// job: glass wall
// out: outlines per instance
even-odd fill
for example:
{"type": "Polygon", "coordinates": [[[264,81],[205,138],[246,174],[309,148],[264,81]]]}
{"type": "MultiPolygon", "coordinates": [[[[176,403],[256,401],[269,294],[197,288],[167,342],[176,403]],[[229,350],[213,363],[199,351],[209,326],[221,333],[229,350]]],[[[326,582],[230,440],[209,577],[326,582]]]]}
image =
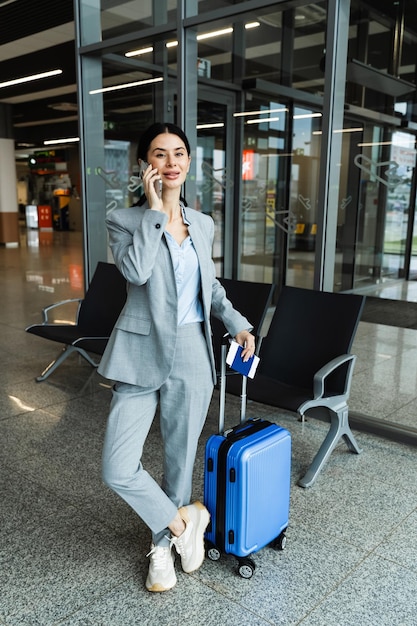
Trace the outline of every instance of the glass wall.
{"type": "Polygon", "coordinates": [[[322,113],[295,106],[293,117],[293,137],[291,175],[291,187],[290,206],[291,216],[295,223],[290,231],[288,267],[289,273],[287,283],[306,288],[313,288],[314,254],[316,247],[318,200],[320,166],[322,113]]]}
{"type": "Polygon", "coordinates": [[[104,1],[98,2],[92,2],[88,0],[81,0],[79,4],[81,21],[81,41],[83,45],[95,42],[108,41],[114,41],[118,38],[124,38],[129,35],[133,35],[137,38],[150,27],[165,25],[170,22],[176,24],[177,0],[128,0],[109,2],[104,1]]]}
{"type": "Polygon", "coordinates": [[[338,255],[336,288],[360,290],[384,282],[407,277],[410,271],[410,256],[406,254],[411,245],[415,215],[415,206],[411,197],[415,172],[415,129],[414,98],[416,78],[416,56],[410,48],[416,41],[415,30],[408,20],[411,6],[408,2],[386,3],[352,1],[351,7],[349,48],[348,52],[345,127],[357,125],[359,131],[344,139],[339,200],[338,255]]]}
{"type": "Polygon", "coordinates": [[[243,148],[240,166],[241,173],[240,178],[242,193],[240,222],[241,248],[240,262],[242,279],[263,282],[273,282],[278,268],[284,263],[286,254],[286,236],[288,232],[288,217],[289,213],[287,195],[282,196],[282,181],[287,179],[286,175],[289,164],[289,155],[286,151],[285,132],[289,110],[286,104],[254,95],[250,101],[251,108],[234,112],[235,125],[243,132],[243,148]]]}
{"type": "Polygon", "coordinates": [[[225,227],[226,205],[230,205],[230,197],[234,187],[233,173],[230,169],[230,162],[226,161],[230,146],[227,145],[227,126],[229,102],[221,94],[214,91],[201,89],[199,93],[198,104],[197,131],[196,172],[196,197],[195,208],[211,216],[216,224],[215,237],[213,249],[213,257],[218,276],[222,276],[224,272],[225,227]]]}
{"type": "Polygon", "coordinates": [[[184,193],[189,205],[211,216],[215,222],[214,259],[217,275],[244,280],[339,291],[373,293],[381,283],[417,276],[416,169],[417,106],[415,99],[417,40],[407,2],[329,0],[325,2],[218,1],[192,0],[180,4],[173,0],[94,1],[80,0],[77,15],[84,213],[87,280],[99,260],[111,259],[105,225],[106,214],[114,209],[133,205],[143,193],[135,154],[140,133],[154,121],[171,121],[183,126],[190,140],[192,163],[184,193]],[[350,18],[331,23],[337,8],[350,18]]]}
{"type": "Polygon", "coordinates": [[[84,180],[87,231],[95,232],[95,239],[87,243],[86,255],[93,268],[106,245],[104,212],[136,202],[142,190],[136,164],[136,142],[143,129],[157,119],[183,123],[192,143],[192,169],[186,191],[188,204],[213,216],[216,226],[215,259],[218,275],[314,288],[318,265],[326,262],[319,252],[323,242],[320,226],[325,208],[336,226],[335,248],[327,258],[333,259],[333,290],[348,291],[370,287],[380,282],[407,276],[415,258],[414,230],[415,210],[415,142],[417,114],[414,98],[416,73],[415,30],[409,22],[409,3],[351,2],[350,23],[340,26],[349,50],[343,64],[348,74],[341,126],[331,131],[340,134],[340,148],[335,140],[331,158],[336,165],[337,202],[324,208],[323,173],[328,158],[323,140],[330,120],[323,118],[326,92],[326,61],[334,50],[328,48],[332,33],[328,18],[330,4],[348,4],[346,0],[313,3],[259,2],[222,2],[160,0],[100,2],[80,0],[78,13],[79,69],[82,86],[82,139],[85,145],[84,180]]]}

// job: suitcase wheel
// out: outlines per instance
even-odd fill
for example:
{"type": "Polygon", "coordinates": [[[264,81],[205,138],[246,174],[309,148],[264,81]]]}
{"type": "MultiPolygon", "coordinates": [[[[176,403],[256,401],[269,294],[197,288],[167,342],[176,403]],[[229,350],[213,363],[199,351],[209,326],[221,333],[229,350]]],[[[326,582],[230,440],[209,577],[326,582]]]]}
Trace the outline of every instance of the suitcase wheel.
{"type": "Polygon", "coordinates": [[[287,538],[284,531],[278,537],[275,542],[275,545],[276,549],[280,550],[284,550],[285,546],[286,546],[287,538]]]}
{"type": "Polygon", "coordinates": [[[207,555],[209,559],[213,561],[217,561],[219,560],[221,556],[221,552],[214,546],[212,545],[208,547],[207,551],[207,555]]]}
{"type": "Polygon", "coordinates": [[[248,579],[252,577],[255,571],[256,566],[254,561],[252,559],[248,558],[242,558],[244,559],[239,559],[238,571],[239,575],[243,578],[248,579]]]}

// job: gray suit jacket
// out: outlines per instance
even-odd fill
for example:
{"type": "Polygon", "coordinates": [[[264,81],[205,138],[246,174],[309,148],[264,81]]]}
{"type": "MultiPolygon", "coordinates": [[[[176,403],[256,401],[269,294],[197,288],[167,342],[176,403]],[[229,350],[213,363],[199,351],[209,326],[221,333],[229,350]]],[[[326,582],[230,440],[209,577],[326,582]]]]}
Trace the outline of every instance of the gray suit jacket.
{"type": "MultiPolygon", "coordinates": [[[[168,217],[162,212],[150,210],[146,206],[112,211],[106,220],[110,245],[116,265],[128,282],[128,291],[126,303],[116,323],[99,366],[98,372],[109,379],[144,387],[159,388],[168,377],[171,371],[175,349],[177,329],[177,295],[175,278],[169,250],[164,236],[164,231],[168,217]]],[[[214,224],[211,217],[186,207],[185,211],[189,232],[199,260],[201,275],[201,298],[204,314],[204,328],[207,345],[212,364],[213,383],[217,382],[211,338],[210,313],[221,319],[232,337],[242,330],[252,328],[248,320],[235,310],[226,296],[225,290],[216,278],[212,254],[214,224]]]]}

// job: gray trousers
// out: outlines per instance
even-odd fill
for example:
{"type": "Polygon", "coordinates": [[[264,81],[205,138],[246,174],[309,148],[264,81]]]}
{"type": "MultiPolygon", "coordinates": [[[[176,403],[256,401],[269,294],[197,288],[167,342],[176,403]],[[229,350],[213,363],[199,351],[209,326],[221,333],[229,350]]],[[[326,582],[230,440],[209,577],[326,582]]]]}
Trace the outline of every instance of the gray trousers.
{"type": "Polygon", "coordinates": [[[143,388],[124,383],[115,383],[103,449],[103,481],[127,502],[151,529],[154,545],[168,545],[168,525],[174,518],[180,506],[189,504],[192,490],[192,477],[198,440],[205,421],[213,390],[212,371],[206,343],[201,324],[197,323],[178,327],[176,352],[172,372],[160,389],[143,388]],[[160,427],[163,445],[163,479],[161,487],[144,468],[141,462],[143,447],[156,413],[158,402],[160,410],[160,427]]]}

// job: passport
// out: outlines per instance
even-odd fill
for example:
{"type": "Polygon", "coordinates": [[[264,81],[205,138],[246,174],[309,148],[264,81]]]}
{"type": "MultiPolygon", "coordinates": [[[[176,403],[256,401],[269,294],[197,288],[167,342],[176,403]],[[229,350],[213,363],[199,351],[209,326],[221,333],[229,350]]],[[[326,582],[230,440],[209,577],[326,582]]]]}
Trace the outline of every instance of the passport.
{"type": "Polygon", "coordinates": [[[249,378],[253,378],[255,374],[260,359],[257,355],[253,355],[248,361],[244,362],[241,355],[244,348],[235,341],[230,341],[230,347],[227,354],[226,361],[230,368],[249,378]]]}

